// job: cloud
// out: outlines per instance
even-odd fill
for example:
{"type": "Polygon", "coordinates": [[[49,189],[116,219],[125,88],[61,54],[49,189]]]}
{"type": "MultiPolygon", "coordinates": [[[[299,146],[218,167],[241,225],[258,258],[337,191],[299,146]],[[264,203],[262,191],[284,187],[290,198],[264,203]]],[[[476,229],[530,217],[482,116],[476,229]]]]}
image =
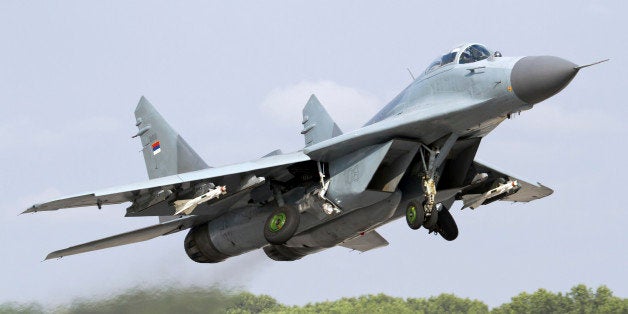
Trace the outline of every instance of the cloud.
{"type": "Polygon", "coordinates": [[[265,113],[270,115],[280,122],[289,123],[302,120],[302,109],[305,105],[311,94],[315,94],[320,101],[344,132],[346,131],[358,128],[376,113],[377,109],[382,106],[382,101],[378,97],[355,88],[340,85],[332,81],[324,80],[320,81],[303,81],[293,85],[277,88],[271,91],[267,96],[261,105],[261,110],[265,113]]]}

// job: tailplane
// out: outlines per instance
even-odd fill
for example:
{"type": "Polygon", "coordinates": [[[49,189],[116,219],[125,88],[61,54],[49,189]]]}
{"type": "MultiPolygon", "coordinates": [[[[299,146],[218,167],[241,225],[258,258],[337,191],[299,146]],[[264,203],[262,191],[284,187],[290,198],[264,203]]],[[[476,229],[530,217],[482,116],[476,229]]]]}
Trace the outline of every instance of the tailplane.
{"type": "Polygon", "coordinates": [[[146,98],[142,96],[135,110],[136,124],[138,128],[138,132],[134,137],[140,137],[142,146],[143,154],[149,178],[152,179],[182,173],[209,168],[205,162],[165,120],[146,98]]]}

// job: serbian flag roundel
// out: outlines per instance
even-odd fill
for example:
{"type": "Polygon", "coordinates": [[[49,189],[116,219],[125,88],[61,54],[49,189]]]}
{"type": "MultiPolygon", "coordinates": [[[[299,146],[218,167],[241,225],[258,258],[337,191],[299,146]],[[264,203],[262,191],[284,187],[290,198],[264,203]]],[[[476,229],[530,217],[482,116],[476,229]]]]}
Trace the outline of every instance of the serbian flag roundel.
{"type": "Polygon", "coordinates": [[[160,142],[158,141],[157,141],[152,144],[152,150],[154,155],[155,155],[161,152],[160,142]]]}

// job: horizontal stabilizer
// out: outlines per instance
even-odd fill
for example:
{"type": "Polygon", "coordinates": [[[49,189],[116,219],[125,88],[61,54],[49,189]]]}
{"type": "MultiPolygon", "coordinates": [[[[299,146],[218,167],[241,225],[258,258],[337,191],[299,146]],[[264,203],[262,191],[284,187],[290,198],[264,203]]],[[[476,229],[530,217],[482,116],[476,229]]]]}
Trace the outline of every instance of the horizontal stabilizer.
{"type": "Polygon", "coordinates": [[[345,241],[339,245],[350,249],[359,251],[364,252],[377,248],[386,246],[390,243],[385,239],[378,233],[375,231],[371,231],[364,234],[351,239],[345,241]]]}
{"type": "Polygon", "coordinates": [[[164,223],[128,232],[86,243],[53,252],[47,255],[46,260],[82,253],[109,248],[149,240],[159,236],[169,234],[190,228],[197,224],[204,222],[199,220],[197,216],[191,216],[174,220],[164,223]]]}
{"type": "Polygon", "coordinates": [[[309,146],[332,138],[342,134],[341,130],[318,100],[315,95],[311,95],[311,96],[303,110],[303,129],[301,132],[305,138],[305,147],[309,146]]]}

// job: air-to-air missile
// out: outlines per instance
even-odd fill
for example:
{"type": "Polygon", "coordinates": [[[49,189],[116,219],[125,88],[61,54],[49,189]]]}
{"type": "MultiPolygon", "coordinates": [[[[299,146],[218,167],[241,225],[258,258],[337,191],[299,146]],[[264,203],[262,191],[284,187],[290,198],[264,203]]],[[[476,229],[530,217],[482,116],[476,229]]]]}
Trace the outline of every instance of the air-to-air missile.
{"type": "Polygon", "coordinates": [[[176,210],[174,215],[178,215],[184,213],[187,215],[191,214],[192,212],[198,205],[220,196],[226,194],[226,186],[218,186],[217,188],[211,189],[206,193],[192,199],[176,200],[174,204],[176,210]]]}
{"type": "Polygon", "coordinates": [[[484,193],[472,198],[468,198],[464,199],[464,205],[463,209],[469,207],[473,210],[481,205],[485,205],[490,203],[501,199],[509,195],[516,193],[521,187],[517,180],[511,180],[500,184],[496,187],[484,193]]]}

